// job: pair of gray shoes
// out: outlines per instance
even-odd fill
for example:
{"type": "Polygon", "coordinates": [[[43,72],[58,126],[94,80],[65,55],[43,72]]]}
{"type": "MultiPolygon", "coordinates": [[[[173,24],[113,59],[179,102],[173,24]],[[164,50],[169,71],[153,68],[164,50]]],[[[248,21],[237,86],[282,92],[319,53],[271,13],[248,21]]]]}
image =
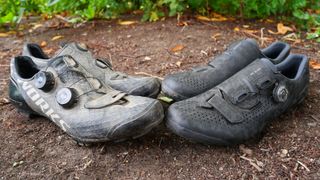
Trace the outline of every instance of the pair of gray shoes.
{"type": "Polygon", "coordinates": [[[158,100],[150,98],[157,96],[160,90],[160,83],[158,79],[147,77],[133,77],[117,71],[113,71],[109,61],[102,59],[94,58],[92,54],[84,44],[72,43],[64,45],[60,51],[58,51],[54,57],[49,58],[37,44],[26,44],[23,50],[22,56],[18,56],[12,59],[11,64],[11,68],[9,92],[9,97],[12,103],[17,106],[20,110],[30,115],[38,115],[47,117],[77,141],[85,143],[107,141],[121,141],[127,139],[140,137],[162,122],[164,114],[161,103],[158,100]]]}

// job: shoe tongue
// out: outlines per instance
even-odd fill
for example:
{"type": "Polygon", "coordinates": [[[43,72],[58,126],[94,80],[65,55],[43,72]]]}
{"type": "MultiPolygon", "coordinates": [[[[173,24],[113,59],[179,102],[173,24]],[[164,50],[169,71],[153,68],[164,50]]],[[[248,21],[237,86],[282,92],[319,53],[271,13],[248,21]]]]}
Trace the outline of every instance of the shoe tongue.
{"type": "Polygon", "coordinates": [[[246,62],[251,62],[256,59],[259,58],[263,57],[263,56],[256,41],[252,39],[247,39],[239,41],[238,41],[230,45],[227,50],[222,55],[218,56],[211,61],[209,62],[209,66],[215,67],[219,67],[224,64],[229,63],[227,62],[228,60],[230,63],[234,63],[234,65],[240,64],[246,62]],[[234,62],[231,62],[229,61],[233,61],[234,62]]]}

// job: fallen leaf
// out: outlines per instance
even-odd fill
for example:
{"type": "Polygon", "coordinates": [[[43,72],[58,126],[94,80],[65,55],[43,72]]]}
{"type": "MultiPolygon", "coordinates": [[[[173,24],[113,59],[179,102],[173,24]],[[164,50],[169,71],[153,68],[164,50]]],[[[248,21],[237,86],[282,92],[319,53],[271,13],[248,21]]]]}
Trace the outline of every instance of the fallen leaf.
{"type": "Polygon", "coordinates": [[[246,29],[244,30],[243,31],[243,32],[255,34],[253,33],[257,33],[257,30],[254,30],[246,29]]]}
{"type": "Polygon", "coordinates": [[[41,24],[36,24],[31,28],[34,30],[38,29],[39,28],[44,26],[41,24]]]}
{"type": "Polygon", "coordinates": [[[266,22],[268,23],[272,23],[275,22],[271,19],[266,19],[266,22]]]}
{"type": "Polygon", "coordinates": [[[136,24],[139,22],[135,21],[119,21],[118,24],[121,25],[131,25],[136,24]]]}
{"type": "Polygon", "coordinates": [[[177,26],[188,26],[189,24],[188,23],[184,21],[181,21],[177,23],[177,26]]]}
{"type": "Polygon", "coordinates": [[[221,36],[221,33],[217,33],[211,36],[211,38],[215,40],[216,40],[217,37],[221,36]]]}
{"type": "Polygon", "coordinates": [[[239,32],[240,30],[240,28],[239,27],[235,27],[234,30],[235,32],[239,32]]]}
{"type": "Polygon", "coordinates": [[[57,35],[59,36],[55,36],[50,40],[54,41],[60,39],[61,39],[65,36],[57,35]]]}
{"type": "Polygon", "coordinates": [[[177,45],[171,49],[171,52],[178,52],[184,49],[186,47],[182,45],[177,45]]]}
{"type": "Polygon", "coordinates": [[[167,103],[170,103],[174,100],[170,98],[165,96],[161,96],[159,97],[158,98],[158,99],[167,103]]]}
{"type": "Polygon", "coordinates": [[[0,37],[8,37],[10,35],[7,33],[0,33],[0,37]]]}
{"type": "Polygon", "coordinates": [[[203,16],[200,15],[196,16],[197,19],[203,21],[211,21],[211,18],[210,18],[203,16]]]}
{"type": "Polygon", "coordinates": [[[278,23],[277,25],[277,29],[279,34],[285,34],[289,31],[292,32],[293,30],[293,29],[287,26],[283,25],[283,23],[278,23]]]}
{"type": "Polygon", "coordinates": [[[249,28],[251,26],[247,25],[243,25],[243,28],[249,28]]]}
{"type": "Polygon", "coordinates": [[[182,63],[181,61],[177,61],[176,64],[179,68],[180,67],[182,63]]]}
{"type": "Polygon", "coordinates": [[[266,30],[271,34],[276,35],[280,33],[276,32],[275,32],[271,30],[266,30]]]}
{"type": "Polygon", "coordinates": [[[320,63],[318,63],[318,62],[314,60],[310,60],[309,63],[309,64],[311,68],[316,70],[320,70],[320,63]]]}
{"type": "Polygon", "coordinates": [[[40,45],[42,48],[46,46],[47,46],[47,42],[46,41],[42,41],[40,44],[40,45]]]}
{"type": "Polygon", "coordinates": [[[199,16],[196,16],[197,19],[203,21],[212,21],[213,23],[213,21],[217,22],[226,21],[229,19],[225,17],[220,15],[215,17],[210,18],[205,16],[197,15],[199,16]]]}
{"type": "Polygon", "coordinates": [[[282,37],[282,39],[289,41],[291,41],[295,43],[293,44],[301,43],[301,40],[296,33],[291,33],[289,34],[288,34],[282,37]]]}

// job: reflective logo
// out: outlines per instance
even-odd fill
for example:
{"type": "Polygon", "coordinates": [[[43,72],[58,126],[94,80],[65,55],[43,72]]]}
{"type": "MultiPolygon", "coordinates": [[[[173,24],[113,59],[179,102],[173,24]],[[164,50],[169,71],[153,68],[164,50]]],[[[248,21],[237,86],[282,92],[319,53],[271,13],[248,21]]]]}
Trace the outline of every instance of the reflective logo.
{"type": "Polygon", "coordinates": [[[59,115],[54,112],[54,111],[49,105],[40,95],[34,87],[27,82],[22,82],[22,86],[23,90],[25,90],[28,97],[40,108],[42,112],[48,116],[53,121],[57,124],[65,131],[70,127],[59,115]]]}

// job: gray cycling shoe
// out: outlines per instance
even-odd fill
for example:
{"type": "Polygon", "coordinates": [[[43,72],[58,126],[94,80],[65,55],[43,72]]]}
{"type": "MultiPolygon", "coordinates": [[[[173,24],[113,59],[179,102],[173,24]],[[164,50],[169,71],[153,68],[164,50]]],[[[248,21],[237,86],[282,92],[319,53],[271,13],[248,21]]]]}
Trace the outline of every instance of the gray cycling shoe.
{"type": "Polygon", "coordinates": [[[272,44],[268,47],[264,49],[260,50],[258,45],[255,40],[251,39],[247,39],[234,43],[228,48],[226,52],[210,61],[207,66],[197,67],[192,70],[184,72],[173,74],[166,76],[162,83],[162,91],[168,96],[172,98],[177,101],[189,98],[195,96],[204,92],[214,87],[230,77],[237,72],[258,58],[266,57],[272,60],[276,64],[277,64],[287,57],[290,51],[290,47],[288,44],[281,42],[276,42],[272,44]]]}
{"type": "MultiPolygon", "coordinates": [[[[130,76],[126,74],[117,71],[113,71],[111,63],[105,59],[94,59],[91,52],[87,48],[84,44],[73,43],[69,43],[63,45],[62,49],[57,52],[56,56],[66,55],[70,55],[75,58],[79,59],[79,63],[95,76],[102,82],[109,85],[113,88],[127,93],[131,95],[143,96],[150,97],[156,97],[160,90],[160,81],[156,78],[150,77],[146,77],[130,76]]],[[[50,59],[43,51],[40,46],[36,44],[31,43],[24,46],[22,55],[26,56],[30,56],[34,62],[38,67],[45,67],[47,63],[50,59]]]]}
{"type": "Polygon", "coordinates": [[[161,103],[157,100],[145,97],[128,95],[126,93],[113,89],[109,86],[103,84],[84,67],[77,59],[70,56],[58,56],[48,61],[47,66],[41,69],[27,56],[19,56],[11,60],[11,77],[10,86],[18,90],[9,92],[10,101],[19,108],[30,114],[35,114],[49,118],[69,135],[79,142],[90,143],[88,142],[115,141],[121,141],[126,139],[139,137],[148,132],[162,121],[164,115],[161,103]],[[17,96],[17,91],[21,93],[17,96]]]}
{"type": "Polygon", "coordinates": [[[167,125],[172,131],[181,136],[201,143],[221,145],[229,145],[241,143],[260,134],[269,121],[283,113],[294,105],[301,103],[307,94],[309,83],[309,66],[307,57],[303,55],[295,55],[291,54],[283,61],[275,66],[270,60],[263,58],[255,61],[222,83],[206,92],[192,98],[174,103],[169,108],[167,115],[167,125]]]}

